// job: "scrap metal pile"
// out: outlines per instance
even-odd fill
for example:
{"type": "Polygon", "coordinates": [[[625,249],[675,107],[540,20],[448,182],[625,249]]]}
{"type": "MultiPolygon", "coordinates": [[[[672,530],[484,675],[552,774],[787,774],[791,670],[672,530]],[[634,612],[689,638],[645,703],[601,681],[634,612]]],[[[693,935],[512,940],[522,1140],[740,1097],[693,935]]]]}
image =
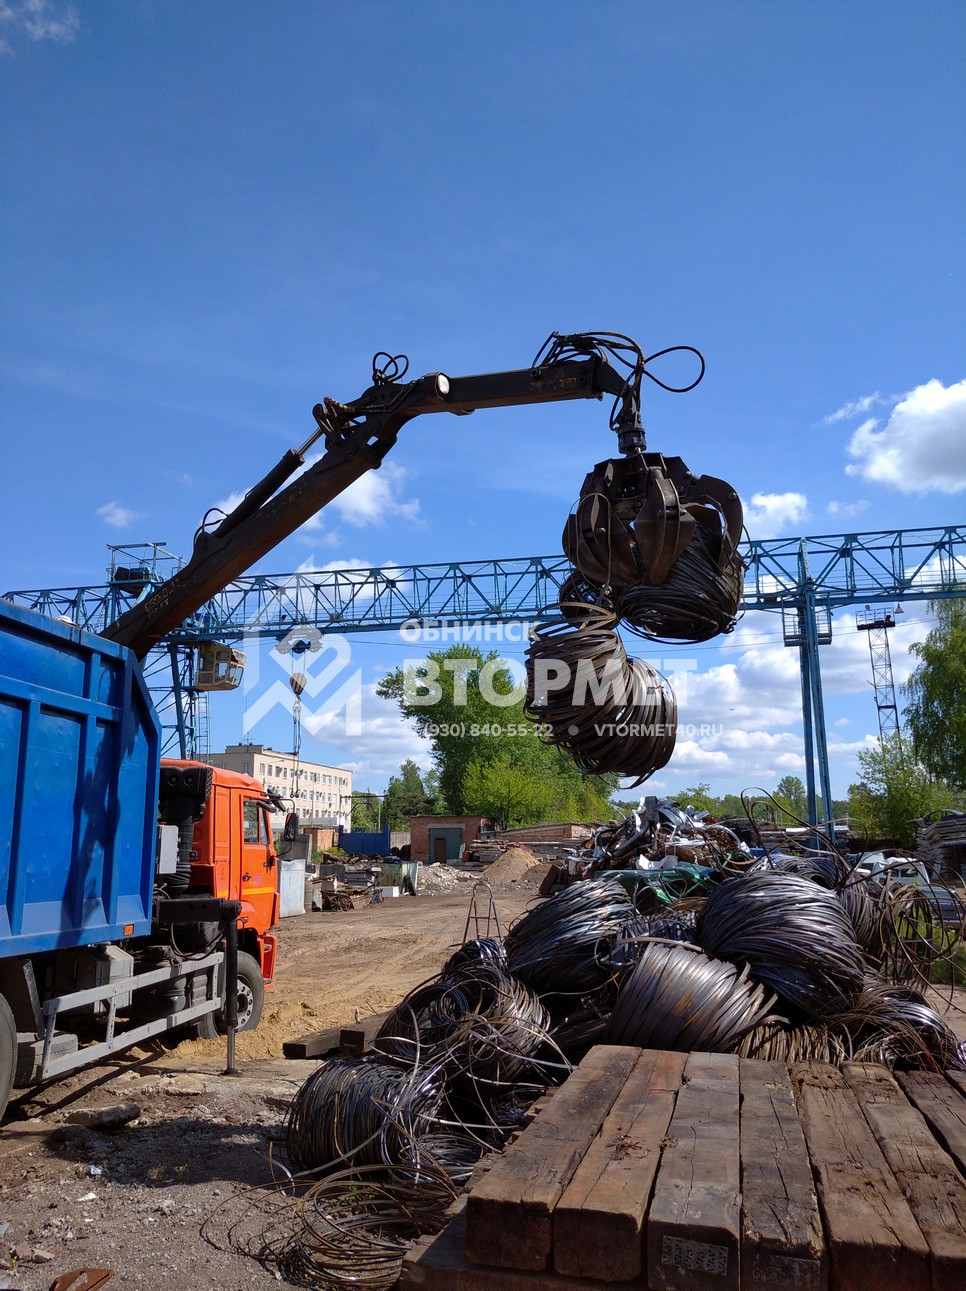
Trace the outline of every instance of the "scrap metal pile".
{"type": "Polygon", "coordinates": [[[742,870],[754,863],[755,857],[735,832],[726,826],[669,800],[648,796],[620,822],[607,825],[597,830],[586,853],[593,869],[614,869],[632,866],[643,868],[672,859],[732,872],[742,870]]]}
{"type": "Polygon", "coordinates": [[[531,1103],[563,1078],[595,1043],[734,1053],[753,1058],[877,1061],[893,1068],[966,1069],[966,1050],[920,988],[959,935],[915,889],[869,883],[832,854],[806,859],[764,859],[742,874],[723,874],[706,897],[688,899],[656,914],[642,914],[616,876],[589,878],[530,908],[501,939],[485,937],[468,941],[434,978],[413,990],[385,1020],[367,1056],[323,1061],[290,1106],[285,1144],[294,1170],[313,1180],[296,1205],[279,1208],[260,1238],[259,1257],[305,1285],[391,1287],[411,1238],[441,1226],[445,1210],[482,1156],[499,1149],[526,1120],[531,1103]]]}

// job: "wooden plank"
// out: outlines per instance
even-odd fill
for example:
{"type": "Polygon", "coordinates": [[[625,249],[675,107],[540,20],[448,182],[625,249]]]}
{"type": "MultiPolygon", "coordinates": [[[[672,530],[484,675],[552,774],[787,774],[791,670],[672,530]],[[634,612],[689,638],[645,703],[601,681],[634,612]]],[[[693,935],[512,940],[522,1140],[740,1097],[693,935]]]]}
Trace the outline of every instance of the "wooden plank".
{"type": "Polygon", "coordinates": [[[549,1271],[529,1272],[472,1265],[465,1258],[466,1217],[465,1196],[456,1203],[454,1216],[439,1234],[419,1239],[405,1257],[400,1278],[396,1285],[403,1291],[418,1288],[422,1291],[642,1291],[643,1284],[638,1278],[632,1281],[604,1282],[597,1279],[575,1279],[549,1271]]]}
{"type": "Polygon", "coordinates": [[[472,1262],[503,1268],[537,1271],[546,1269],[550,1261],[553,1209],[639,1058],[639,1048],[595,1046],[537,1116],[471,1190],[467,1199],[466,1257],[472,1262]]]}
{"type": "Polygon", "coordinates": [[[923,1115],[937,1138],[956,1162],[961,1172],[966,1173],[966,1090],[961,1089],[955,1077],[958,1073],[946,1073],[952,1080],[938,1074],[926,1072],[897,1073],[897,1080],[904,1093],[923,1115]]]}
{"type": "Polygon", "coordinates": [[[628,1077],[611,1110],[560,1199],[553,1213],[553,1266],[558,1273],[581,1278],[599,1278],[608,1282],[638,1278],[642,1265],[641,1232],[664,1140],[684,1071],[685,1054],[645,1051],[628,1077]]]}
{"type": "Polygon", "coordinates": [[[337,1052],[339,1047],[341,1028],[335,1027],[294,1040],[282,1041],[283,1056],[290,1059],[302,1059],[326,1056],[337,1052]]]}
{"type": "Polygon", "coordinates": [[[385,1020],[389,1016],[388,1011],[372,1016],[350,1027],[342,1027],[340,1034],[340,1052],[347,1056],[359,1056],[368,1051],[385,1020]]]}
{"type": "Polygon", "coordinates": [[[886,1068],[872,1064],[855,1063],[844,1066],[843,1074],[852,1089],[893,1173],[898,1181],[930,1249],[933,1291],[957,1291],[966,1285],[966,1184],[953,1161],[936,1141],[921,1113],[909,1103],[886,1068]]]}
{"type": "Polygon", "coordinates": [[[742,1186],[741,1285],[744,1291],[824,1291],[828,1283],[828,1266],[817,1200],[806,1146],[786,1065],[778,1062],[742,1060],[739,1065],[741,1182],[742,1186]]]}
{"type": "Polygon", "coordinates": [[[816,1062],[795,1063],[791,1071],[818,1193],[829,1253],[830,1291],[922,1291],[930,1286],[929,1248],[844,1075],[832,1066],[816,1062]]]}
{"type": "Polygon", "coordinates": [[[653,1291],[676,1288],[682,1291],[737,1291],[739,1283],[740,1209],[739,1135],[739,1059],[732,1055],[693,1053],[687,1056],[684,1080],[673,1113],[645,1229],[647,1283],[653,1291]]]}
{"type": "Polygon", "coordinates": [[[337,1054],[348,1056],[358,1056],[367,1051],[388,1013],[383,1012],[349,1026],[333,1027],[295,1040],[283,1041],[283,1056],[292,1059],[321,1057],[337,1054]]]}

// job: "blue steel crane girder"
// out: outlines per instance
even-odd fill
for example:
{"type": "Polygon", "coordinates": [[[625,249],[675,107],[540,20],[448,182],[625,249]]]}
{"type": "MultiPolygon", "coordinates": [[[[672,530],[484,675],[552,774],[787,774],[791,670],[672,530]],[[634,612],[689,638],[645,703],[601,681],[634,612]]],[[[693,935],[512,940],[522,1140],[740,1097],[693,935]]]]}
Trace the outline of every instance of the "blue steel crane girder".
{"type": "MultiPolygon", "coordinates": [[[[254,637],[282,638],[293,629],[309,626],[338,633],[386,631],[428,622],[477,624],[531,621],[556,603],[557,591],[570,572],[569,561],[561,555],[350,570],[327,570],[241,577],[231,583],[160,644],[181,649],[210,638],[231,642],[254,637]]],[[[818,646],[826,637],[816,626],[816,613],[859,603],[935,600],[966,596],[966,526],[949,525],[940,527],[748,541],[741,550],[747,569],[741,610],[798,611],[799,644],[810,820],[816,822],[816,787],[827,803],[831,798],[818,646]],[[813,758],[818,761],[819,785],[815,783],[813,758]]],[[[54,617],[62,616],[92,631],[102,630],[134,602],[120,587],[104,586],[9,592],[7,598],[54,617]]],[[[183,704],[172,654],[175,707],[183,704]]],[[[140,595],[148,595],[158,584],[149,580],[140,595]]]]}
{"type": "MultiPolygon", "coordinates": [[[[294,627],[305,623],[342,632],[391,630],[411,621],[507,622],[535,617],[555,602],[557,589],[570,571],[565,557],[561,555],[393,567],[248,576],[234,581],[166,639],[184,644],[213,636],[228,641],[260,635],[278,638],[294,627]]],[[[751,541],[743,552],[748,569],[741,609],[772,610],[804,609],[806,599],[825,611],[862,601],[935,599],[962,594],[966,583],[966,527],[949,527],[751,541]]],[[[104,586],[9,592],[7,597],[52,616],[62,616],[92,630],[101,630],[132,603],[120,587],[104,586]]],[[[147,583],[141,593],[145,596],[155,584],[147,583]]]]}
{"type": "MultiPolygon", "coordinates": [[[[184,643],[212,637],[228,641],[255,636],[279,637],[301,623],[341,632],[394,630],[414,620],[509,622],[534,618],[555,602],[557,590],[570,571],[566,558],[559,555],[362,569],[251,575],[234,581],[166,639],[184,643]]],[[[966,594],[966,525],[941,528],[751,541],[742,552],[748,568],[741,608],[745,610],[780,610],[810,602],[830,610],[857,603],[938,599],[966,594]]],[[[97,632],[133,602],[116,587],[109,586],[11,591],[7,598],[53,616],[63,616],[97,632]]]]}

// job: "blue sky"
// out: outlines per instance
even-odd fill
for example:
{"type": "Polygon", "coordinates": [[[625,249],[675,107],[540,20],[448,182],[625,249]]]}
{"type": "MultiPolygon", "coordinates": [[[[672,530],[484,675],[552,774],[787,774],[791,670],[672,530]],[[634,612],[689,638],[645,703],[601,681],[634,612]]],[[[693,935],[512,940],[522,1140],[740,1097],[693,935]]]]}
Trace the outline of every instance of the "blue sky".
{"type": "MultiPolygon", "coordinates": [[[[644,413],[650,445],[737,485],[752,537],[960,523],[966,487],[963,6],[959,3],[623,3],[310,2],[230,0],[0,0],[2,414],[7,485],[0,548],[0,590],[101,582],[109,543],[161,540],[184,554],[206,508],[244,490],[312,427],[310,408],[323,394],[347,400],[364,390],[375,350],[409,353],[414,370],[465,373],[526,366],[551,329],[626,331],[650,351],[685,342],[705,352],[709,372],[696,392],[675,397],[649,386],[644,413]]],[[[419,419],[405,430],[383,468],[259,564],[266,571],[553,553],[586,469],[615,450],[600,406],[575,406],[419,419]]],[[[782,649],[777,619],[749,615],[734,636],[688,653],[699,663],[684,700],[685,720],[723,727],[704,743],[684,741],[652,787],[662,793],[703,779],[722,792],[802,773],[797,652],[782,649]]],[[[362,736],[322,712],[304,753],[353,767],[358,783],[378,788],[406,755],[426,763],[426,750],[371,693],[378,674],[413,652],[391,636],[350,639],[367,694],[362,736]]],[[[823,657],[835,793],[855,778],[854,755],[877,731],[867,641],[844,614],[823,657]]],[[[212,698],[212,744],[250,737],[286,747],[292,726],[281,707],[247,731],[245,714],[280,666],[264,651],[244,695],[212,698]]],[[[909,606],[892,640],[897,677],[906,675],[909,644],[928,629],[923,606],[909,606]]]]}

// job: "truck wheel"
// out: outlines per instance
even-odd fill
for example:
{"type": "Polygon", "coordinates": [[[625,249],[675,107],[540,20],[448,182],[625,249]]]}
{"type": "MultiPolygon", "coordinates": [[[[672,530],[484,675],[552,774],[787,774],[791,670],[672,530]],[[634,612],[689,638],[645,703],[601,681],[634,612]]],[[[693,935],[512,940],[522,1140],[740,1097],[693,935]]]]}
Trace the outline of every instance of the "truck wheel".
{"type": "MultiPolygon", "coordinates": [[[[238,955],[237,996],[238,1030],[255,1030],[260,1020],[264,1002],[264,981],[259,964],[251,955],[240,951],[238,955]]],[[[219,1011],[204,1015],[197,1024],[197,1033],[200,1038],[213,1039],[225,1034],[224,1014],[219,1011]]]]}
{"type": "Polygon", "coordinates": [[[6,999],[0,994],[0,1120],[5,1113],[16,1069],[17,1053],[17,1036],[15,1019],[6,999]]]}

